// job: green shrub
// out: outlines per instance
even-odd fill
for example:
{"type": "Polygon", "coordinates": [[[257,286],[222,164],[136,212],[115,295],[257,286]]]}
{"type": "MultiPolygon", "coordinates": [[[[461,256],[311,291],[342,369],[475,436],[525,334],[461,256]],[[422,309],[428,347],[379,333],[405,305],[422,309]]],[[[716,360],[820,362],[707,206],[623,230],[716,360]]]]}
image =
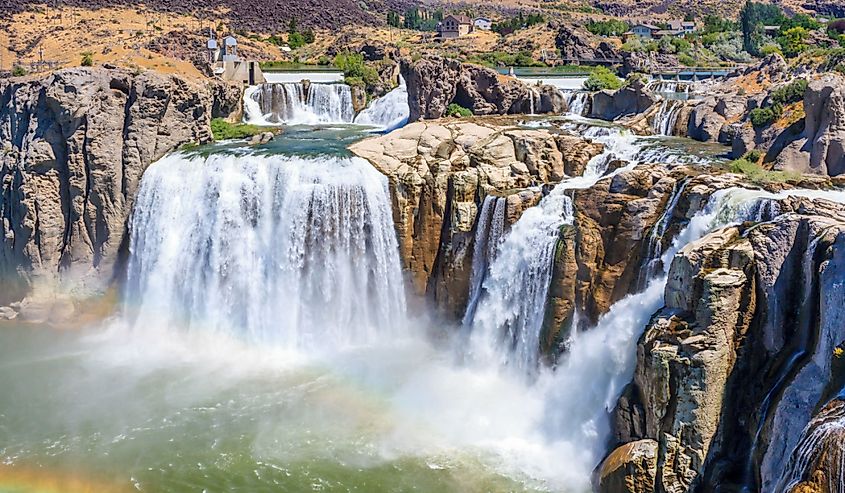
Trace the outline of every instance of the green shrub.
{"type": "Polygon", "coordinates": [[[760,49],[760,54],[763,56],[767,56],[776,53],[783,56],[783,52],[780,46],[776,44],[771,43],[763,45],[760,49]]]}
{"type": "Polygon", "coordinates": [[[473,116],[472,111],[459,105],[455,103],[452,103],[447,107],[446,116],[464,118],[473,116]]]}
{"type": "Polygon", "coordinates": [[[753,126],[757,128],[764,127],[774,122],[777,118],[772,108],[757,108],[748,113],[753,126]]]}
{"type": "Polygon", "coordinates": [[[298,32],[294,32],[289,34],[288,38],[287,43],[292,49],[296,49],[301,47],[305,45],[306,43],[304,36],[298,32]]]}
{"type": "Polygon", "coordinates": [[[584,83],[584,88],[589,91],[610,90],[617,90],[621,88],[624,82],[606,67],[599,67],[595,69],[584,83]]]}
{"type": "Polygon", "coordinates": [[[685,66],[695,66],[696,64],[696,60],[691,56],[689,54],[683,53],[678,56],[679,63],[680,63],[685,66]]]}
{"type": "Polygon", "coordinates": [[[84,52],[83,54],[82,52],[81,66],[88,67],[94,66],[93,65],[93,54],[90,52],[84,52]]]}
{"type": "Polygon", "coordinates": [[[618,36],[628,31],[629,27],[628,23],[617,19],[613,19],[605,21],[591,21],[587,23],[586,28],[588,31],[596,35],[605,36],[618,36]]]}
{"type": "Polygon", "coordinates": [[[753,163],[759,163],[763,156],[763,153],[759,150],[754,149],[750,151],[743,156],[742,159],[753,163]]]}
{"type": "Polygon", "coordinates": [[[786,105],[803,100],[804,94],[808,86],[808,81],[804,79],[797,79],[784,86],[779,88],[772,92],[770,96],[772,103],[782,105],[786,105]]]}
{"type": "Polygon", "coordinates": [[[363,54],[344,52],[337,55],[334,60],[334,65],[344,73],[344,77],[347,83],[362,81],[364,85],[370,86],[377,85],[380,81],[379,75],[376,69],[365,64],[363,54]]]}
{"type": "Polygon", "coordinates": [[[624,87],[637,86],[643,86],[647,84],[649,80],[648,75],[643,73],[637,72],[631,72],[626,78],[624,82],[624,87]]]}
{"type": "Polygon", "coordinates": [[[23,66],[19,65],[15,65],[12,70],[12,76],[17,77],[19,77],[27,75],[27,71],[26,70],[23,66]]]}
{"type": "Polygon", "coordinates": [[[215,140],[243,139],[266,131],[266,129],[260,126],[244,124],[232,124],[221,118],[216,118],[211,121],[211,128],[213,136],[215,140]]]}

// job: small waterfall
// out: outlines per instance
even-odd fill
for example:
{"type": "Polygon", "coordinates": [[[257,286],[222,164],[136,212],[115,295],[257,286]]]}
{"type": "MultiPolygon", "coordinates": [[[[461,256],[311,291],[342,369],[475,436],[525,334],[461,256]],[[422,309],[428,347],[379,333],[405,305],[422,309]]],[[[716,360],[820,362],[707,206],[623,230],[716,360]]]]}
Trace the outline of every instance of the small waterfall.
{"type": "Polygon", "coordinates": [[[264,84],[250,87],[245,91],[244,98],[245,120],[249,123],[262,125],[285,124],[300,124],[305,125],[343,123],[352,123],[355,116],[350,86],[343,84],[331,84],[303,83],[264,84]]]}
{"type": "Polygon", "coordinates": [[[584,116],[588,109],[589,93],[584,91],[566,90],[561,90],[566,102],[570,113],[581,116],[584,116]]]}
{"type": "Polygon", "coordinates": [[[684,105],[683,102],[676,100],[664,99],[660,106],[658,111],[654,117],[652,128],[655,134],[659,135],[670,136],[674,135],[674,131],[680,112],[684,105]]]}
{"type": "Polygon", "coordinates": [[[801,482],[809,479],[814,470],[823,469],[833,473],[825,476],[820,491],[832,493],[845,493],[845,401],[835,400],[825,406],[822,410],[806,427],[781,476],[775,491],[779,493],[790,493],[801,482]]]}
{"type": "Polygon", "coordinates": [[[386,132],[399,128],[405,125],[409,119],[410,113],[408,102],[408,96],[406,83],[404,79],[400,77],[400,83],[398,87],[382,97],[375,100],[355,118],[354,122],[357,124],[367,125],[376,127],[386,132]]]}
{"type": "Polygon", "coordinates": [[[646,86],[647,90],[655,93],[664,94],[678,94],[687,95],[691,92],[692,84],[688,82],[667,80],[656,79],[649,82],[646,86]]]}
{"type": "Polygon", "coordinates": [[[376,342],[399,332],[405,318],[404,288],[386,178],[361,159],[327,157],[311,159],[277,156],[215,154],[206,158],[173,154],[153,164],[144,174],[131,223],[131,243],[128,269],[127,314],[137,330],[168,328],[231,334],[251,342],[270,344],[295,350],[333,348],[376,342]]]}
{"type": "Polygon", "coordinates": [[[659,269],[663,268],[662,262],[663,238],[674,214],[674,211],[687,185],[689,179],[685,179],[675,185],[674,189],[666,208],[660,218],[651,231],[646,248],[646,252],[643,261],[643,266],[640,271],[637,284],[639,289],[645,288],[647,282],[657,274],[659,269]]]}
{"type": "Polygon", "coordinates": [[[471,324],[482,288],[482,284],[486,276],[489,263],[495,260],[500,242],[504,233],[507,198],[488,195],[484,199],[477,223],[474,245],[468,304],[462,323],[465,327],[471,324]]]}

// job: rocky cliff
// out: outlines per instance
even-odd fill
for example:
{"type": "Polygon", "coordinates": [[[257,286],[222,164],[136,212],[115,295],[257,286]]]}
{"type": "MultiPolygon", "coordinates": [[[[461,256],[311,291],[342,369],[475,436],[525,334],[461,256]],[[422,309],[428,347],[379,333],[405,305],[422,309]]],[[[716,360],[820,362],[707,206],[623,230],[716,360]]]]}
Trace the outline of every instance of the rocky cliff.
{"type": "Polygon", "coordinates": [[[522,82],[515,78],[502,75],[494,70],[441,57],[432,57],[414,61],[406,59],[401,62],[401,73],[407,83],[410,111],[410,122],[422,119],[437,119],[446,115],[449,104],[455,103],[470,110],[476,115],[492,115],[546,113],[559,113],[565,110],[565,99],[555,87],[546,85],[531,86],[522,82]]]}
{"type": "Polygon", "coordinates": [[[211,116],[224,116],[240,107],[240,88],[216,83],[196,82],[149,72],[135,73],[118,69],[77,69],[58,71],[44,79],[14,79],[0,82],[0,229],[3,238],[0,253],[0,265],[6,302],[31,288],[51,286],[61,276],[63,289],[99,289],[117,274],[115,267],[127,247],[127,222],[141,175],[149,164],[184,144],[211,141],[210,124],[211,116]]]}
{"type": "MultiPolygon", "coordinates": [[[[673,261],[665,291],[665,307],[655,314],[638,343],[637,364],[632,384],[626,390],[614,411],[616,446],[597,471],[595,483],[599,491],[718,491],[747,485],[757,491],[805,491],[775,488],[790,466],[790,457],[814,411],[842,387],[835,349],[843,341],[841,301],[845,246],[845,206],[819,199],[791,198],[780,200],[777,208],[784,213],[770,221],[757,224],[748,223],[720,229],[684,247],[673,261]]],[[[803,463],[794,466],[804,471],[810,468],[803,463]]]]}
{"type": "Polygon", "coordinates": [[[481,119],[476,121],[447,121],[414,123],[385,136],[368,139],[350,146],[351,152],[368,160],[389,178],[395,219],[402,259],[418,294],[427,294],[442,310],[458,318],[465,308],[472,261],[472,240],[480,205],[486,195],[507,196],[506,223],[513,224],[525,208],[535,204],[541,196],[541,186],[558,182],[567,176],[580,175],[591,158],[602,152],[603,146],[578,137],[543,129],[518,128],[511,120],[481,119]]]}

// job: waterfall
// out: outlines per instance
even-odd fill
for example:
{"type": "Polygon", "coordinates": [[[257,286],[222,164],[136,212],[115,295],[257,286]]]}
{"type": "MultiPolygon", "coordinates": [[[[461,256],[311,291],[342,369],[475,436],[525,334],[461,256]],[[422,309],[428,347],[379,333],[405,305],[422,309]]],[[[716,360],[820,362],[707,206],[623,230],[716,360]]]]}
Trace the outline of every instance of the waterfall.
{"type": "Polygon", "coordinates": [[[646,85],[646,89],[652,92],[664,94],[681,94],[686,95],[690,93],[692,86],[690,82],[675,81],[655,79],[651,81],[646,85]]]}
{"type": "Polygon", "coordinates": [[[560,183],[536,206],[526,210],[501,243],[495,259],[489,263],[480,294],[476,293],[477,300],[471,304],[474,313],[466,312],[464,319],[471,333],[469,351],[473,359],[515,368],[519,373],[532,374],[536,371],[539,360],[539,339],[545,312],[546,299],[551,278],[554,252],[561,227],[574,221],[573,203],[567,191],[591,187],[605,172],[610,162],[617,158],[631,162],[628,167],[633,166],[639,148],[634,137],[615,128],[591,127],[582,134],[605,144],[605,151],[589,162],[584,176],[571,178],[560,183]]]}
{"type": "Polygon", "coordinates": [[[568,90],[562,90],[561,92],[563,95],[570,113],[581,116],[584,116],[588,108],[587,106],[589,101],[589,93],[584,91],[568,90]]]}
{"type": "Polygon", "coordinates": [[[405,313],[404,289],[386,178],[361,159],[328,157],[309,159],[280,156],[214,154],[207,158],[173,154],[157,162],[144,173],[131,224],[131,239],[127,286],[127,313],[137,331],[161,326],[231,334],[252,342],[268,343],[291,349],[333,348],[375,342],[400,330],[405,313]]]}
{"type": "Polygon", "coordinates": [[[355,115],[350,86],[343,84],[331,84],[301,83],[264,84],[247,88],[244,95],[245,120],[249,123],[262,125],[285,124],[299,124],[306,125],[340,123],[352,123],[355,115]]]}
{"type": "Polygon", "coordinates": [[[355,118],[355,123],[365,125],[374,126],[386,132],[399,128],[405,125],[409,119],[410,113],[408,102],[408,96],[406,83],[404,79],[400,77],[400,83],[398,87],[382,97],[375,100],[355,118]]]}
{"type": "Polygon", "coordinates": [[[467,308],[461,324],[466,327],[472,322],[489,263],[495,260],[500,242],[505,228],[506,198],[489,195],[483,201],[481,212],[478,217],[475,236],[470,284],[470,290],[467,308]]]}
{"type": "Polygon", "coordinates": [[[775,491],[779,493],[790,493],[802,481],[811,479],[810,474],[824,462],[829,472],[834,472],[825,476],[826,481],[821,484],[821,491],[832,493],[845,493],[845,404],[840,400],[835,400],[827,405],[808,425],[805,429],[781,476],[775,491]]]}
{"type": "Polygon", "coordinates": [[[657,274],[658,270],[663,267],[661,262],[662,246],[663,239],[674,214],[674,211],[688,183],[688,179],[685,179],[675,185],[674,189],[666,208],[658,221],[652,229],[647,242],[645,255],[643,259],[643,266],[640,270],[637,284],[640,289],[645,288],[646,283],[657,274]]]}
{"type": "Polygon", "coordinates": [[[654,117],[652,128],[655,134],[660,135],[670,136],[674,134],[674,130],[681,110],[684,106],[683,102],[676,100],[664,99],[654,117]]]}

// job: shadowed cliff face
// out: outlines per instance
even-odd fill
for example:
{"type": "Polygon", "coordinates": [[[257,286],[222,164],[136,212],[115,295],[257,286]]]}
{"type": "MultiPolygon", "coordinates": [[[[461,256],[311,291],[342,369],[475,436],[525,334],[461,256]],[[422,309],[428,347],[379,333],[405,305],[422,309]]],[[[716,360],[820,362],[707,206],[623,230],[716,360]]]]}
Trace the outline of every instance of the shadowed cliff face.
{"type": "MultiPolygon", "coordinates": [[[[792,198],[780,200],[770,211],[783,212],[772,221],[759,224],[747,223],[718,230],[687,246],[673,259],[665,294],[665,307],[655,314],[639,342],[635,376],[614,410],[616,449],[600,468],[595,484],[600,491],[713,491],[746,485],[753,491],[805,491],[780,484],[795,453],[815,409],[823,405],[842,386],[834,349],[845,341],[841,303],[845,243],[845,207],[823,199],[792,198]],[[615,490],[620,481],[627,486],[615,490]]],[[[838,477],[842,472],[820,459],[811,466],[802,462],[791,467],[812,474],[814,466],[838,477]]],[[[817,450],[800,452],[820,457],[826,456],[821,444],[817,450]]]]}
{"type": "Polygon", "coordinates": [[[183,144],[211,141],[210,122],[213,113],[222,115],[238,107],[239,90],[225,85],[213,86],[148,72],[135,74],[122,70],[94,69],[71,69],[57,72],[43,80],[0,80],[0,228],[4,237],[0,251],[0,271],[7,286],[37,288],[60,276],[69,281],[74,278],[82,283],[64,285],[100,289],[116,274],[114,266],[126,244],[128,219],[141,175],[149,164],[183,144]]]}

